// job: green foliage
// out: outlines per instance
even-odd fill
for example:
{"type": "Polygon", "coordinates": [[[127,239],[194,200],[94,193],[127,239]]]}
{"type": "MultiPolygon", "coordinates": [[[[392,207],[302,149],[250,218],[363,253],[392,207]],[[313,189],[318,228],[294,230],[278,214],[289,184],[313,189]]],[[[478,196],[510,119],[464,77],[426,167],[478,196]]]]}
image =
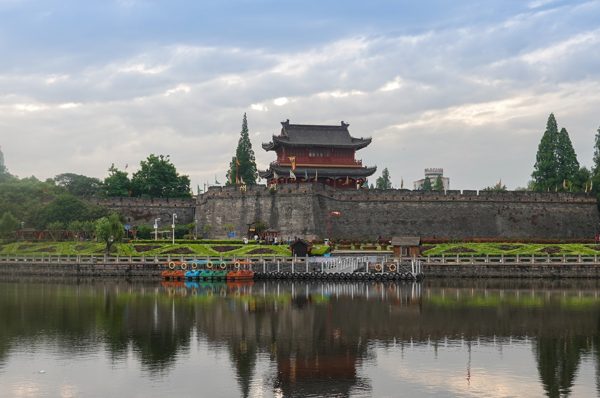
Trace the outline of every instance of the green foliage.
{"type": "Polygon", "coordinates": [[[538,151],[536,155],[536,161],[532,175],[533,181],[533,187],[535,191],[546,191],[557,186],[559,182],[558,171],[558,160],[556,154],[556,149],[558,137],[558,127],[554,115],[551,113],[548,119],[546,129],[538,147],[538,151]]]}
{"type": "Polygon", "coordinates": [[[136,235],[138,239],[151,239],[152,237],[151,232],[152,234],[153,229],[151,226],[145,223],[141,223],[137,228],[136,235]]]}
{"type": "Polygon", "coordinates": [[[71,173],[58,174],[54,179],[56,185],[65,188],[68,193],[75,196],[92,196],[101,189],[102,183],[99,179],[71,173]]]}
{"type": "Polygon", "coordinates": [[[77,221],[73,221],[68,224],[66,229],[73,234],[73,240],[77,240],[83,231],[84,225],[84,223],[76,220],[77,221]]]}
{"type": "Polygon", "coordinates": [[[255,222],[254,225],[255,229],[255,233],[260,236],[268,229],[267,224],[263,222],[255,222]]]}
{"type": "Polygon", "coordinates": [[[53,199],[46,207],[45,212],[47,222],[59,222],[68,223],[74,220],[83,220],[87,219],[87,211],[88,207],[85,203],[73,196],[68,194],[62,194],[53,199]]]}
{"type": "Polygon", "coordinates": [[[433,187],[434,190],[444,190],[443,181],[441,175],[438,175],[436,179],[435,180],[433,187]]]}
{"type": "Polygon", "coordinates": [[[59,221],[54,221],[56,222],[52,222],[48,223],[47,227],[46,227],[53,241],[56,241],[60,235],[60,234],[65,228],[65,224],[59,221]]]}
{"type": "Polygon", "coordinates": [[[13,232],[19,229],[20,223],[18,219],[13,216],[10,212],[5,212],[0,221],[0,235],[8,235],[13,232]]]}
{"type": "Polygon", "coordinates": [[[128,177],[128,173],[124,171],[121,171],[116,168],[113,163],[109,169],[109,176],[105,178],[103,185],[103,193],[108,197],[126,197],[130,196],[131,186],[131,182],[128,177]]]}
{"type": "Polygon", "coordinates": [[[230,233],[233,232],[234,228],[233,224],[229,223],[225,223],[227,224],[223,224],[222,228],[226,233],[230,233]]]}
{"type": "MultiPolygon", "coordinates": [[[[557,177],[560,185],[558,189],[562,188],[563,180],[565,183],[570,182],[572,186],[577,180],[580,173],[580,166],[567,130],[563,127],[558,134],[556,146],[557,170],[557,177]]],[[[579,190],[580,187],[576,186],[574,190],[579,190]]]]}
{"type": "Polygon", "coordinates": [[[192,222],[186,225],[186,226],[189,235],[193,235],[195,231],[196,225],[196,223],[194,222],[192,222]]]}
{"type": "Polygon", "coordinates": [[[382,174],[376,181],[376,185],[378,189],[391,189],[392,187],[391,177],[387,168],[383,168],[382,174]]]}
{"type": "Polygon", "coordinates": [[[237,176],[248,185],[255,185],[259,177],[255,160],[255,156],[249,136],[246,113],[245,115],[244,113],[241,132],[236,151],[236,156],[232,158],[227,176],[229,177],[226,185],[236,185],[236,170],[237,172],[237,176]],[[236,158],[240,164],[241,165],[237,165],[236,158]]]}
{"type": "MultiPolygon", "coordinates": [[[[501,192],[505,192],[507,191],[507,187],[505,185],[499,186],[500,185],[496,185],[494,186],[490,186],[482,189],[482,191],[488,191],[501,192]]],[[[525,190],[524,188],[523,190],[525,190]]]]}
{"type": "Polygon", "coordinates": [[[204,234],[205,233],[208,237],[208,235],[212,229],[214,227],[210,224],[205,224],[203,227],[204,234]]]}
{"type": "Polygon", "coordinates": [[[105,217],[98,220],[95,225],[95,234],[98,240],[105,242],[106,246],[105,250],[107,255],[109,255],[111,246],[115,243],[121,241],[124,236],[124,232],[123,225],[121,223],[117,214],[112,214],[107,218],[105,217]]]}
{"type": "Polygon", "coordinates": [[[146,160],[140,162],[141,169],[137,172],[133,174],[131,181],[132,189],[132,195],[138,197],[143,196],[161,198],[191,198],[190,181],[188,176],[178,174],[175,166],[171,163],[168,154],[166,157],[162,155],[156,156],[152,153],[146,160]]]}
{"type": "Polygon", "coordinates": [[[430,191],[433,189],[431,182],[431,180],[427,177],[425,177],[424,182],[421,190],[430,191]]]}

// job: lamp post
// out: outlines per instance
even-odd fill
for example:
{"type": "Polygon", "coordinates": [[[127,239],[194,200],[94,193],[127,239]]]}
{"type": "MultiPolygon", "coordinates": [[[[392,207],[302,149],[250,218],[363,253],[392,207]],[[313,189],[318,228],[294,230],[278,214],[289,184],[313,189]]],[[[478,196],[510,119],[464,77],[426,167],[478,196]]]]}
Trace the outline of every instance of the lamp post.
{"type": "Polygon", "coordinates": [[[157,240],[157,232],[158,226],[157,222],[161,220],[161,218],[156,218],[155,221],[154,225],[155,231],[155,240],[157,240]]]}
{"type": "MultiPolygon", "coordinates": [[[[25,229],[24,228],[24,226],[25,222],[23,220],[21,223],[21,230],[25,229]]],[[[24,241],[24,236],[22,230],[21,233],[21,240],[24,241]]]]}
{"type": "Polygon", "coordinates": [[[174,245],[175,235],[175,218],[177,218],[177,216],[174,212],[173,215],[172,232],[172,242],[174,245]]]}
{"type": "Polygon", "coordinates": [[[198,220],[195,220],[195,239],[197,239],[197,226],[198,220]]]}
{"type": "Polygon", "coordinates": [[[341,214],[340,212],[332,212],[329,207],[328,210],[328,243],[330,247],[331,245],[330,230],[330,226],[331,214],[338,216],[342,215],[341,214]]]}

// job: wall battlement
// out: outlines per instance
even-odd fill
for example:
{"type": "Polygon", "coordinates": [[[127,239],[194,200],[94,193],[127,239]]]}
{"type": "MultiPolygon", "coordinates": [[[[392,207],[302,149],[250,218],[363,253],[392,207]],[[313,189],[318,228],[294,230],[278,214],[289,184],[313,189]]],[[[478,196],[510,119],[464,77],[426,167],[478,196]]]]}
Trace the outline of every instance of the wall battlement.
{"type": "MultiPolygon", "coordinates": [[[[289,183],[287,184],[277,184],[276,195],[282,195],[321,194],[337,200],[394,201],[496,201],[519,202],[523,201],[544,202],[583,202],[596,203],[597,199],[593,194],[583,193],[548,192],[516,191],[497,192],[489,191],[464,190],[430,191],[399,189],[393,189],[381,190],[377,189],[343,190],[320,184],[303,184],[289,183]]],[[[242,193],[239,188],[234,186],[219,187],[211,186],[206,193],[198,196],[198,204],[209,197],[220,196],[228,196],[241,197],[251,195],[270,195],[269,188],[265,185],[247,186],[246,191],[242,193]]]]}

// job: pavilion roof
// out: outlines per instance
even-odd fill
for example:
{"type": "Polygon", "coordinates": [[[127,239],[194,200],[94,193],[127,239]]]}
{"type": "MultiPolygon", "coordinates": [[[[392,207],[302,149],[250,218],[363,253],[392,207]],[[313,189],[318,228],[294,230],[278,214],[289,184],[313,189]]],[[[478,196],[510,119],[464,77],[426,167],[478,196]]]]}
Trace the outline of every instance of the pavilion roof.
{"type": "Polygon", "coordinates": [[[372,138],[356,138],[351,136],[348,129],[349,124],[343,122],[339,125],[312,125],[290,124],[288,119],[286,122],[282,122],[282,130],[279,136],[273,136],[273,141],[262,145],[263,149],[268,150],[275,150],[281,147],[321,147],[346,148],[358,150],[367,146],[371,143],[372,138]]]}
{"type": "MultiPolygon", "coordinates": [[[[307,173],[309,178],[322,177],[341,178],[350,177],[354,178],[361,177],[367,177],[373,175],[376,171],[377,167],[298,167],[294,170],[294,174],[299,178],[304,178],[307,173]]],[[[284,166],[272,164],[269,169],[259,172],[260,178],[269,179],[274,177],[274,172],[276,172],[280,177],[287,178],[291,169],[291,166],[284,166]]]]}

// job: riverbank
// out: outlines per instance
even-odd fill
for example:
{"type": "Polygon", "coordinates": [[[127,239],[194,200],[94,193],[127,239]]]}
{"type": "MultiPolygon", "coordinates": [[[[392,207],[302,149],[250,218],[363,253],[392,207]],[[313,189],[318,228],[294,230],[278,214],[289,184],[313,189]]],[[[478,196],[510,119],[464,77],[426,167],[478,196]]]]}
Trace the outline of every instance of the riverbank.
{"type": "MultiPolygon", "coordinates": [[[[426,278],[501,278],[534,279],[542,278],[557,279],[600,279],[600,263],[513,263],[507,264],[499,263],[477,264],[441,263],[423,263],[423,273],[426,278]]],[[[168,266],[164,263],[132,263],[126,262],[116,263],[112,262],[108,263],[99,262],[95,263],[35,263],[30,261],[0,262],[0,275],[4,276],[25,277],[35,276],[40,277],[81,277],[155,278],[159,279],[163,271],[167,270],[168,266]]],[[[255,270],[261,272],[264,266],[270,272],[280,271],[289,273],[292,269],[292,262],[281,262],[265,261],[264,265],[260,263],[255,264],[255,270]]],[[[296,273],[304,273],[307,269],[305,264],[296,263],[295,268],[296,273]]]]}

